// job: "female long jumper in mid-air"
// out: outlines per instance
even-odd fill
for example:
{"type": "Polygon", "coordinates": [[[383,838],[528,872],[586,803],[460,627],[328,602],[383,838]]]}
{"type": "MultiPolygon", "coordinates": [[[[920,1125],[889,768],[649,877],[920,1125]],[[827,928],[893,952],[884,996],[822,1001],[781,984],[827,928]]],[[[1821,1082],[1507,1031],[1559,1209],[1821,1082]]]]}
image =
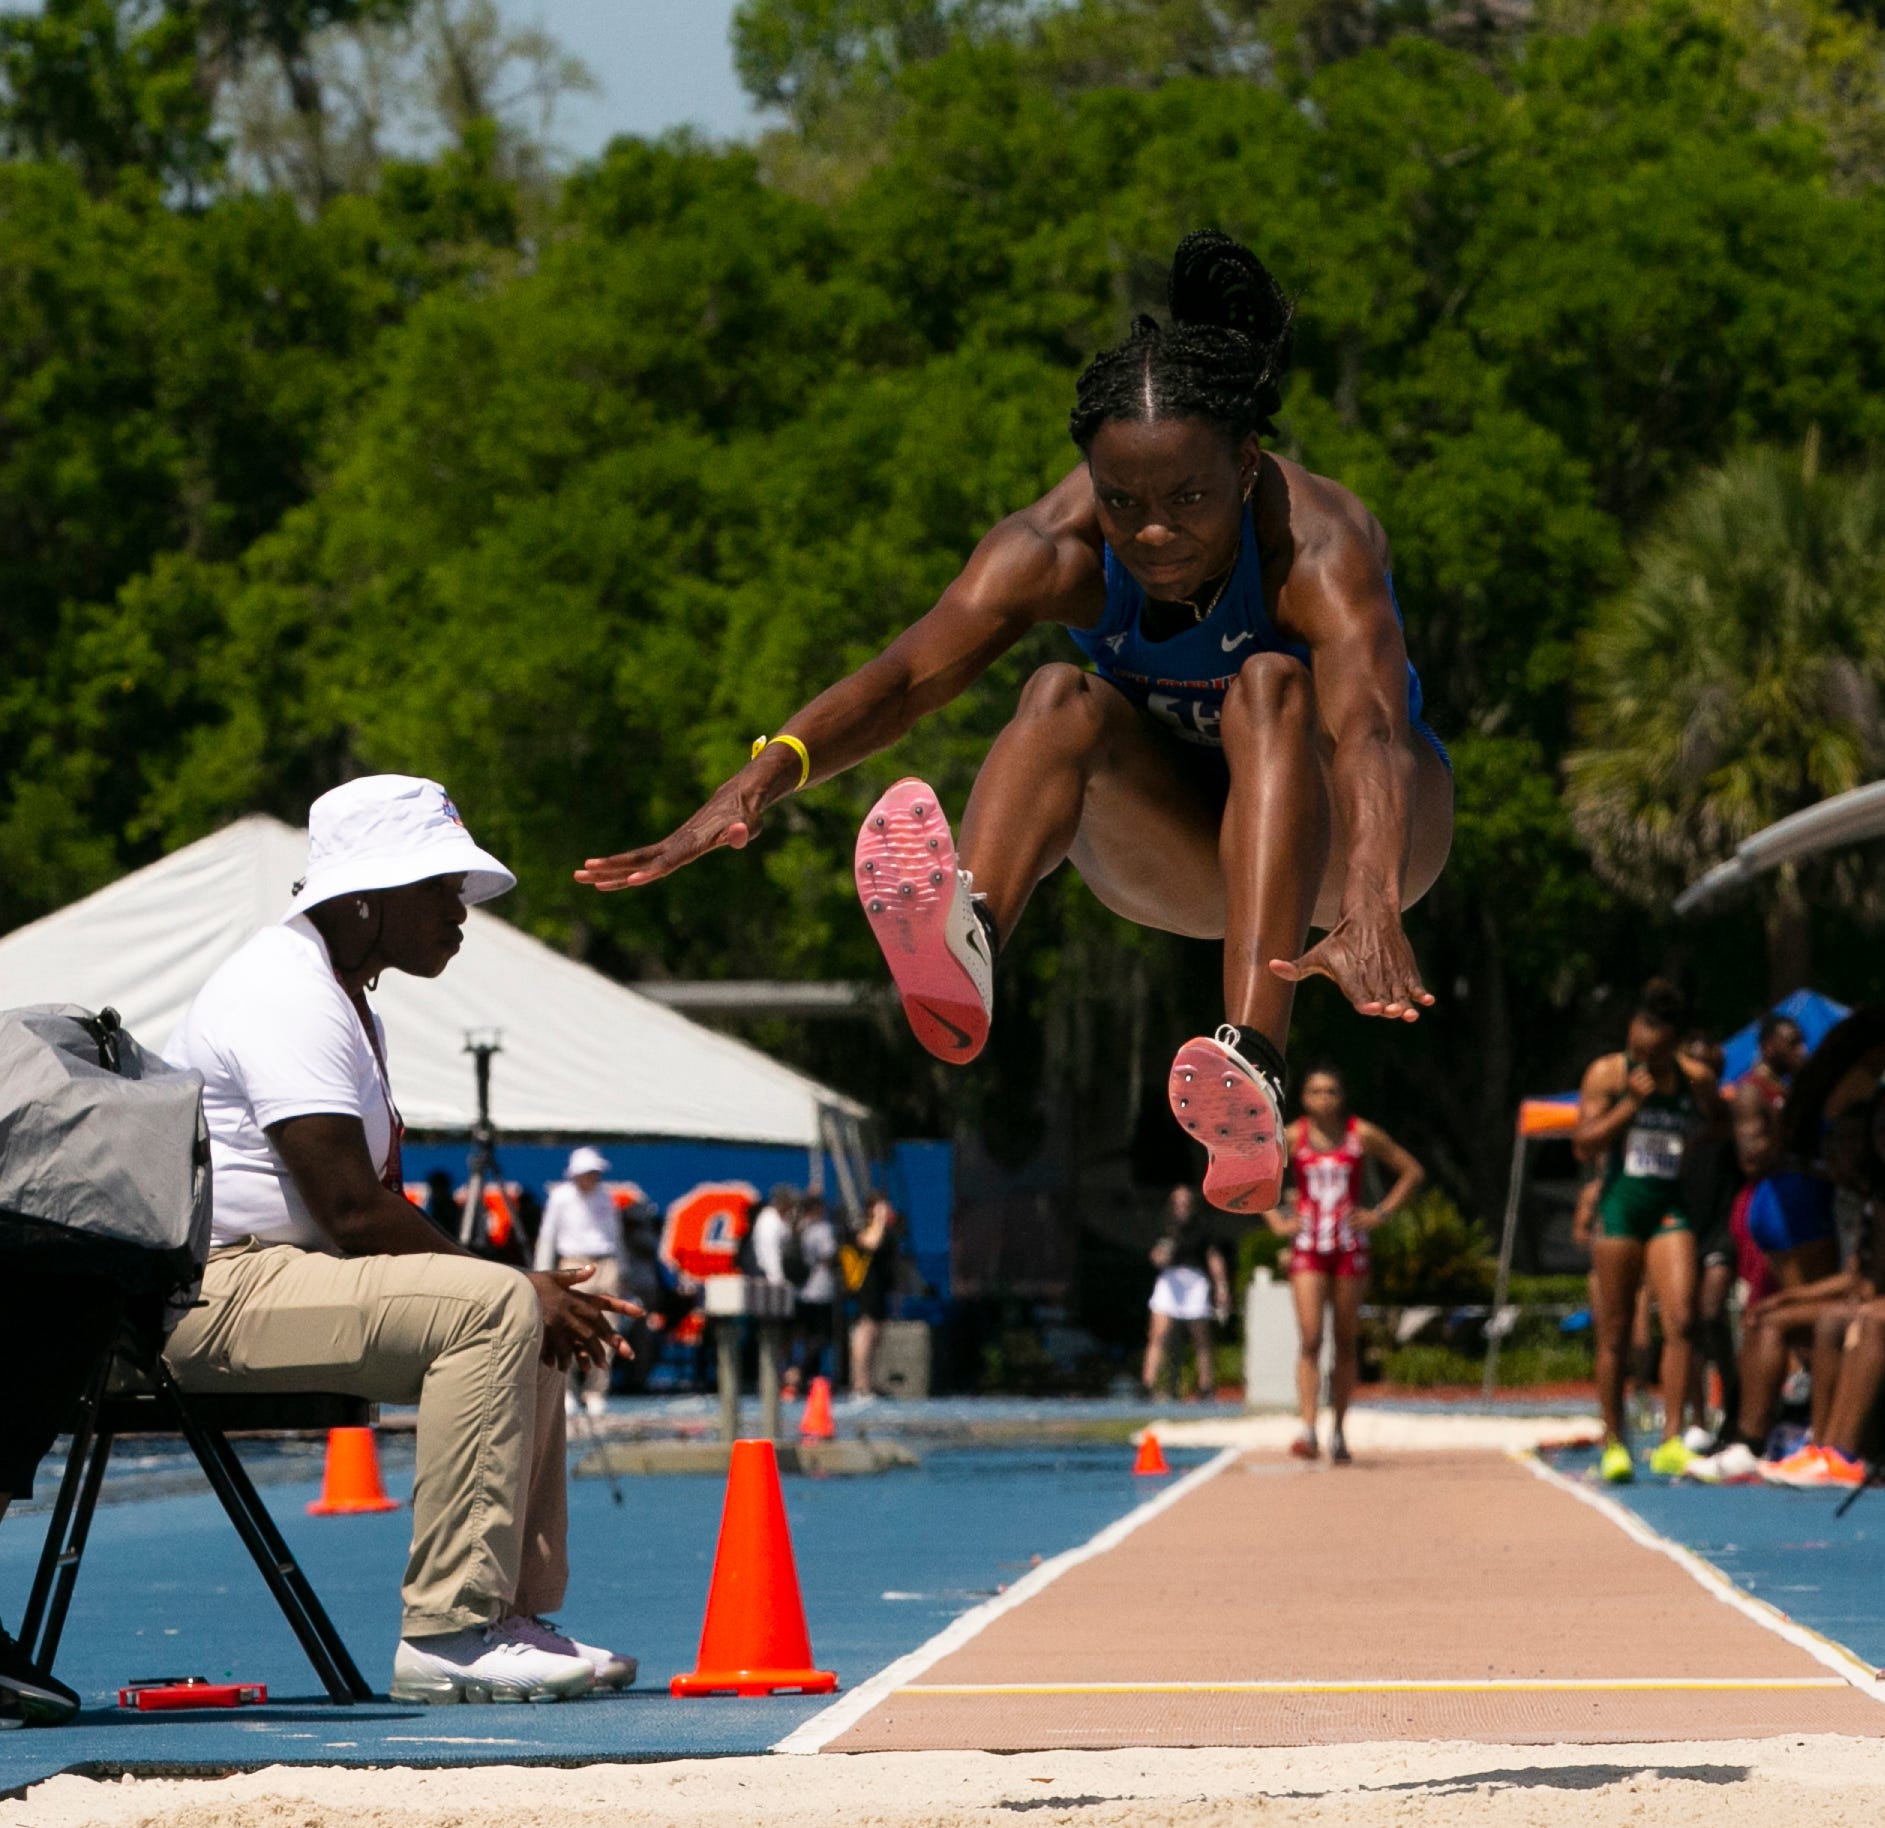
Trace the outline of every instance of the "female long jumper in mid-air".
{"type": "Polygon", "coordinates": [[[1068,860],[1105,905],[1128,920],[1192,937],[1224,937],[1225,1025],[1179,1049],[1168,1086],[1175,1116],[1209,1151],[1205,1196],[1224,1210],[1258,1213],[1275,1205],[1281,1184],[1284,1056],[1295,984],[1327,975],[1363,1014],[1412,1022],[1430,1004],[1400,917],[1436,880],[1451,844],[1453,789],[1446,753],[1422,720],[1422,689],[1406,655],[1384,530],[1349,490],[1262,449],[1289,360],[1291,306],[1259,259],[1228,237],[1206,230],[1184,239],[1170,269],[1170,325],[1144,317],[1081,375],[1069,429],[1085,460],[1037,502],[996,525],[934,607],[878,655],[800,710],[678,830],[651,846],[588,862],[576,877],[605,891],[653,882],[716,847],[746,845],[772,803],[892,745],[923,716],[956,698],[1039,622],[1061,623],[1090,663],[1041,666],[985,761],[969,800],[959,848],[933,791],[916,779],[896,783],[867,815],[855,852],[858,889],[918,1040],[944,1061],[973,1061],[990,1032],[994,958],[1041,879],[1068,860]],[[1327,935],[1305,950],[1312,923],[1327,935]]]}

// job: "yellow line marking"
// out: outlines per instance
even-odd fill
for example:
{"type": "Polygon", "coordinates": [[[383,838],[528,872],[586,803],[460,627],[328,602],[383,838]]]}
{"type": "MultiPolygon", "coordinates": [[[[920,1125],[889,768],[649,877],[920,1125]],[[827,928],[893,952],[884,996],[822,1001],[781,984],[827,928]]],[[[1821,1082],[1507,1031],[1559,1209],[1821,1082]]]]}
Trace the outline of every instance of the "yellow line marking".
{"type": "Polygon", "coordinates": [[[1581,1692],[1757,1692],[1836,1689],[1850,1686],[1842,1677],[1753,1678],[1603,1678],[1581,1679],[1401,1680],[1338,1682],[1261,1681],[1025,1684],[913,1684],[893,1691],[901,1696],[1021,1696],[1247,1694],[1267,1695],[1576,1693],[1581,1692]]]}

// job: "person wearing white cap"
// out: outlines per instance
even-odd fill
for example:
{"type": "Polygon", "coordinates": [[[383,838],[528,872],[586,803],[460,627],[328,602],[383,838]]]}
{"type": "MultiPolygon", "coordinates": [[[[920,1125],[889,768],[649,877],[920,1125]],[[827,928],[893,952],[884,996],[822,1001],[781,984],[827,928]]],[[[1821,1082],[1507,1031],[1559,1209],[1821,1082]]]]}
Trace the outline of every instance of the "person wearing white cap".
{"type": "Polygon", "coordinates": [[[208,979],[170,1041],[165,1058],[203,1074],[213,1173],[212,1248],[199,1304],[173,1332],[165,1355],[187,1390],[328,1390],[419,1406],[412,1545],[402,1587],[403,1621],[390,1690],[396,1701],[546,1700],[633,1681],[634,1661],[576,1642],[542,1620],[562,1602],[567,1577],[563,1382],[571,1362],[605,1363],[618,1347],[610,1316],[634,1305],[581,1289],[586,1270],[529,1275],[472,1257],[402,1197],[399,1121],[381,1024],[366,999],[385,969],[436,978],[461,948],[467,908],[514,887],[513,874],[474,843],[441,785],[413,776],[381,775],[355,780],[320,797],[309,811],[309,867],[282,922],[258,932],[208,979]]]}
{"type": "MultiPolygon", "coordinates": [[[[594,1268],[588,1289],[612,1296],[619,1293],[619,1273],[623,1250],[620,1217],[611,1194],[600,1183],[611,1164],[593,1147],[580,1146],[569,1155],[565,1179],[550,1190],[537,1239],[534,1263],[536,1270],[594,1268]]],[[[604,1414],[611,1369],[606,1361],[584,1365],[581,1371],[582,1402],[592,1418],[604,1414]]],[[[574,1413],[575,1393],[566,1394],[566,1410],[574,1413]]]]}

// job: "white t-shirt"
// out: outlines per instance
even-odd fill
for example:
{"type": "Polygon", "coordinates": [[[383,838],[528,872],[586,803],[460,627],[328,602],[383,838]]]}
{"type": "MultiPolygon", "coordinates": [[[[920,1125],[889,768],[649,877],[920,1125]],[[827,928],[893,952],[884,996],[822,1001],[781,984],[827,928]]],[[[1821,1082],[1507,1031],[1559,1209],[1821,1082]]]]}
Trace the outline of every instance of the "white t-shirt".
{"type": "MultiPolygon", "coordinates": [[[[163,1053],[168,1063],[202,1073],[213,1178],[212,1244],[223,1245],[250,1237],[333,1252],[335,1245],[315,1223],[265,1130],[293,1116],[340,1113],[362,1120],[370,1159],[382,1174],[389,1163],[394,1141],[390,1093],[355,1007],[333,973],[324,940],[304,916],[259,931],[214,973],[196,997],[163,1053]]],[[[384,1051],[384,1031],[375,1015],[375,1028],[384,1051]]]]}
{"type": "Polygon", "coordinates": [[[554,1184],[546,1201],[536,1247],[534,1267],[539,1270],[555,1269],[558,1258],[578,1258],[586,1260],[621,1255],[621,1232],[619,1218],[610,1192],[600,1184],[586,1195],[571,1181],[554,1184]]]}
{"type": "Polygon", "coordinates": [[[753,1255],[763,1278],[772,1284],[786,1283],[783,1261],[784,1244],[789,1231],[788,1222],[776,1208],[768,1204],[759,1211],[753,1222],[753,1255]]]}

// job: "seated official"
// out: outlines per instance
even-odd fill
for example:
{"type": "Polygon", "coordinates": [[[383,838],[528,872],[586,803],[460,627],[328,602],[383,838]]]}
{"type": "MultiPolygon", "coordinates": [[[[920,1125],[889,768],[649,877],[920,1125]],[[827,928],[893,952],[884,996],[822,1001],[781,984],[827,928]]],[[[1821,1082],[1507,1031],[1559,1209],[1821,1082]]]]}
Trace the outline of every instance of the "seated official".
{"type": "Polygon", "coordinates": [[[567,1579],[563,1384],[571,1363],[606,1364],[618,1345],[610,1312],[636,1313],[632,1304],[580,1290],[587,1269],[533,1275],[472,1257],[402,1196],[399,1123],[381,1026],[366,997],[385,969],[436,978],[460,948],[467,907],[514,887],[514,876],[473,842],[441,786],[428,780],[387,774],[353,781],[317,799],[309,814],[309,868],[282,923],[259,931],[206,982],[171,1041],[165,1058],[202,1074],[214,1178],[212,1247],[199,1305],[170,1336],[165,1358],[188,1391],[323,1390],[419,1406],[412,1544],[402,1586],[404,1618],[391,1681],[392,1699],[413,1702],[549,1699],[634,1680],[635,1662],[577,1642],[542,1621],[562,1603],[567,1579]]]}

